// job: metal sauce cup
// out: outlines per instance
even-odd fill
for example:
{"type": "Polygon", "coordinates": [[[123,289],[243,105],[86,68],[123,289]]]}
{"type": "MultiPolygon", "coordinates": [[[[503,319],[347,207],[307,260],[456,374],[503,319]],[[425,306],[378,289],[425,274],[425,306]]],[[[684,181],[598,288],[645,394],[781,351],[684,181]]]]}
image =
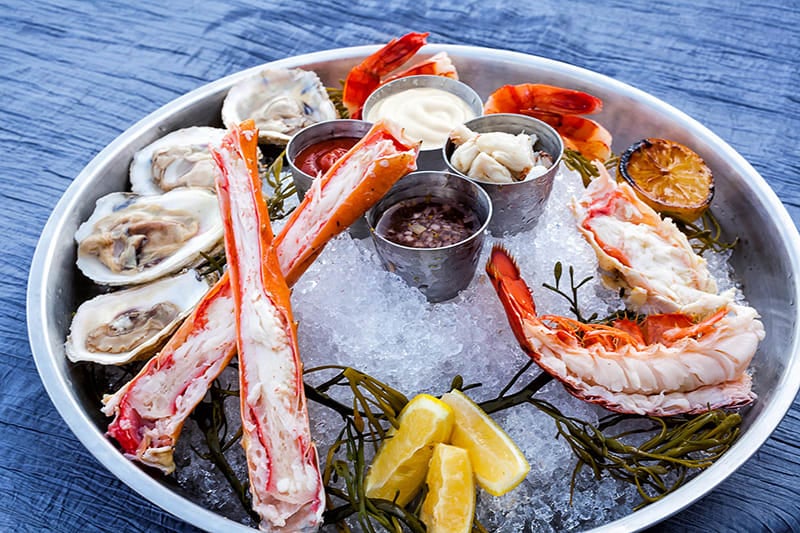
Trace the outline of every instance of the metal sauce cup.
{"type": "Polygon", "coordinates": [[[494,211],[489,227],[492,234],[498,236],[504,233],[513,234],[533,228],[541,215],[551,192],[553,181],[563,155],[564,146],[560,135],[549,125],[537,119],[523,115],[511,114],[491,114],[478,117],[465,123],[469,129],[478,133],[498,132],[536,134],[537,140],[533,149],[546,151],[553,158],[553,164],[543,175],[525,181],[503,184],[491,183],[471,178],[458,170],[451,164],[450,158],[456,147],[449,138],[442,150],[442,155],[450,170],[479,184],[491,197],[494,211]]]}
{"type": "Polygon", "coordinates": [[[366,215],[376,249],[386,269],[397,274],[410,285],[419,288],[430,302],[441,302],[452,298],[468,285],[474,276],[482,247],[486,229],[492,216],[492,205],[488,194],[474,183],[458,175],[447,172],[427,171],[417,171],[400,179],[389,191],[366,215]],[[438,248],[417,248],[400,245],[385,238],[376,232],[381,216],[400,201],[422,197],[439,199],[461,204],[477,216],[480,226],[471,236],[455,244],[438,248]]]}
{"type": "MultiPolygon", "coordinates": [[[[368,121],[344,119],[320,122],[309,126],[296,133],[289,141],[286,148],[286,154],[299,200],[302,201],[306,193],[310,189],[315,177],[304,172],[295,165],[295,159],[305,149],[317,143],[337,138],[362,138],[368,133],[372,126],[368,121]]],[[[369,236],[369,229],[364,217],[360,217],[349,227],[350,236],[361,239],[369,236]]]]}
{"type": "MultiPolygon", "coordinates": [[[[483,106],[480,96],[470,87],[460,81],[442,76],[428,75],[419,75],[400,78],[384,85],[375,90],[365,101],[361,115],[366,119],[375,104],[389,96],[414,88],[429,88],[440,89],[456,96],[463,100],[476,117],[482,114],[483,106]]],[[[447,165],[443,157],[441,147],[427,148],[423,142],[417,161],[417,169],[422,170],[442,171],[447,170],[447,165]]]]}

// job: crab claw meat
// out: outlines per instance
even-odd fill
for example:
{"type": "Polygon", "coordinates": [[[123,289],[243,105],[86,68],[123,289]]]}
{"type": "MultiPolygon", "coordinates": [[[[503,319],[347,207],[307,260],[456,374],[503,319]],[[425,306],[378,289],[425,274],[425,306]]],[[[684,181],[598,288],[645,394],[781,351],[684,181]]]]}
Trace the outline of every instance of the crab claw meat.
{"type": "MultiPolygon", "coordinates": [[[[108,435],[117,440],[126,456],[169,473],[174,470],[173,451],[184,422],[228,363],[235,351],[236,333],[230,318],[235,313],[227,271],[202,300],[161,351],[146,364],[138,374],[115,393],[104,398],[103,413],[114,418],[108,429],[108,435]]],[[[314,185],[274,241],[281,271],[290,285],[300,276],[329,241],[367,211],[402,176],[415,169],[419,146],[407,139],[399,128],[387,121],[374,124],[370,132],[321,178],[316,179],[314,185]]]]}

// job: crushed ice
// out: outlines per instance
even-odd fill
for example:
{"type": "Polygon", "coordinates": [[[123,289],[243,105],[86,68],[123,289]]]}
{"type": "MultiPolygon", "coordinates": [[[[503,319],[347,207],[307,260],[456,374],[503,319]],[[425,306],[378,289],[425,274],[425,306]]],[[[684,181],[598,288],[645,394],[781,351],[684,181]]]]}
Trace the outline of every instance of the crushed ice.
{"type": "MultiPolygon", "coordinates": [[[[553,282],[553,266],[559,260],[565,267],[560,287],[569,289],[568,266],[574,267],[576,282],[590,275],[594,279],[580,290],[579,301],[583,314],[605,316],[622,307],[617,294],[600,285],[595,254],[577,230],[567,202],[583,190],[579,175],[567,171],[557,174],[550,199],[536,229],[509,237],[487,239],[477,273],[470,286],[451,301],[430,305],[419,291],[383,269],[370,240],[355,240],[345,233],[331,242],[293,289],[293,311],[298,324],[300,347],[306,369],[325,364],[349,365],[393,386],[410,398],[419,393],[441,394],[449,390],[453,376],[462,375],[465,384],[482,383],[469,394],[478,401],[494,397],[527,360],[515,340],[494,290],[482,269],[493,243],[501,241],[517,260],[523,277],[533,291],[538,309],[549,314],[569,315],[567,301],[541,286],[553,282]]],[[[498,413],[495,418],[520,447],[533,467],[527,479],[509,494],[498,498],[479,491],[476,516],[491,531],[549,531],[592,528],[630,513],[640,499],[634,487],[607,477],[597,481],[586,469],[578,476],[574,497],[570,505],[570,479],[575,460],[565,440],[556,438],[556,428],[551,418],[531,406],[524,405],[498,413]]],[[[247,524],[248,518],[213,465],[188,451],[203,438],[190,420],[176,455],[179,483],[192,492],[205,494],[203,505],[247,524]]],[[[572,398],[559,384],[551,382],[536,395],[556,405],[565,414],[594,423],[608,411],[572,398]]],[[[321,461],[340,427],[340,420],[326,408],[309,401],[312,433],[317,441],[321,461]]],[[[705,253],[721,289],[736,287],[727,254],[705,253]]],[[[230,453],[237,473],[246,480],[246,468],[240,446],[234,446],[230,453]]],[[[229,420],[237,421],[235,402],[226,402],[230,406],[229,420]]],[[[531,379],[537,372],[531,369],[527,378],[531,379]]]]}

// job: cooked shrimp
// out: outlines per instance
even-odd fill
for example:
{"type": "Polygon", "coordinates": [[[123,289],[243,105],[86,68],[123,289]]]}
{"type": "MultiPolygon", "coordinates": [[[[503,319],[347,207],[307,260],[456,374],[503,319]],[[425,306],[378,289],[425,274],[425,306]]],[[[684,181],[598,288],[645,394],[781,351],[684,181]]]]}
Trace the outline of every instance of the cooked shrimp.
{"type": "MultiPolygon", "coordinates": [[[[202,399],[212,383],[227,365],[235,351],[236,335],[230,319],[234,312],[228,272],[203,299],[162,350],[130,381],[114,394],[105,396],[103,413],[115,417],[108,429],[108,435],[117,440],[126,456],[169,473],[174,470],[173,451],[185,419],[202,399]]],[[[314,185],[274,241],[282,272],[290,285],[300,277],[329,240],[349,226],[378,200],[401,177],[415,168],[418,145],[408,140],[396,126],[386,122],[379,123],[321,178],[314,180],[314,185]]]]}
{"type": "Polygon", "coordinates": [[[446,77],[454,79],[458,79],[458,74],[450,58],[446,52],[440,52],[429,58],[423,60],[396,74],[390,76],[382,80],[381,84],[385,84],[400,78],[418,75],[433,75],[446,77]]]}
{"type": "Polygon", "coordinates": [[[528,83],[517,85],[504,85],[491,94],[484,105],[485,114],[500,113],[512,113],[528,115],[548,123],[561,135],[567,147],[576,150],[589,159],[604,161],[610,156],[611,134],[602,126],[596,122],[577,115],[592,114],[602,110],[602,100],[587,93],[549,85],[528,83]]]}
{"type": "Polygon", "coordinates": [[[361,118],[361,110],[364,103],[367,99],[379,86],[399,78],[414,75],[438,75],[458,79],[457,72],[450,59],[445,52],[439,53],[428,59],[422,61],[390,77],[391,72],[399,68],[411,59],[426,42],[428,33],[415,33],[411,32],[398,39],[392,39],[389,43],[354,67],[349,73],[345,81],[342,99],[352,118],[356,119],[361,118]]]}
{"type": "Polygon", "coordinates": [[[514,261],[502,247],[496,246],[492,251],[486,270],[505,309],[511,326],[522,348],[544,370],[562,382],[570,393],[583,400],[598,404],[617,412],[664,416],[685,413],[697,413],[720,407],[738,407],[751,402],[756,396],[751,390],[751,380],[746,370],[765,333],[754,308],[730,303],[698,323],[687,316],[652,316],[652,327],[643,326],[648,334],[630,320],[620,327],[584,324],[568,318],[547,315],[537,316],[533,298],[514,261]]]}

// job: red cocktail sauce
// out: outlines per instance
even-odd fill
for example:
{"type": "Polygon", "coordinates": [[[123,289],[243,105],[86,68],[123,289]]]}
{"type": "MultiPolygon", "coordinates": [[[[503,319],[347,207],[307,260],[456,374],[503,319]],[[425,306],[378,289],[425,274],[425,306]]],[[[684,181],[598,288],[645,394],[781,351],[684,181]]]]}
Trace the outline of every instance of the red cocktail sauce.
{"type": "Polygon", "coordinates": [[[294,163],[297,168],[309,175],[313,177],[317,177],[319,173],[326,173],[333,165],[337,161],[359,141],[359,138],[345,137],[341,137],[315,143],[311,145],[300,152],[295,159],[294,163]]]}

